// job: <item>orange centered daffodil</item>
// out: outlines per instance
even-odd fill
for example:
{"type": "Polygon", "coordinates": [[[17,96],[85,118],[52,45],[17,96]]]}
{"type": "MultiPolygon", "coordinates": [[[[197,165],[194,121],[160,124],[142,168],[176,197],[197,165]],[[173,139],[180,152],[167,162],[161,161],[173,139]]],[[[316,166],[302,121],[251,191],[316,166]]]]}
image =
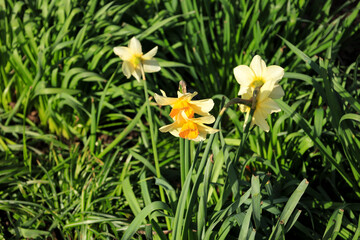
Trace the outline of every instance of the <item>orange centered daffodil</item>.
{"type": "Polygon", "coordinates": [[[173,123],[162,127],[159,130],[162,132],[169,132],[174,136],[183,138],[195,141],[200,141],[205,140],[207,134],[211,134],[216,132],[220,130],[209,127],[203,124],[212,124],[215,120],[214,116],[210,115],[209,111],[213,108],[214,104],[213,99],[195,100],[191,100],[198,93],[182,93],[178,92],[178,98],[172,98],[166,96],[165,92],[161,91],[163,96],[156,94],[155,93],[154,97],[159,106],[170,105],[172,109],[169,115],[174,121],[173,123]],[[195,119],[195,114],[202,116],[195,119]]]}
{"type": "Polygon", "coordinates": [[[158,48],[157,46],[145,54],[142,53],[142,48],[141,44],[137,38],[133,37],[130,41],[127,47],[114,47],[114,53],[120,57],[124,61],[122,66],[122,70],[124,74],[129,79],[131,75],[135,77],[139,82],[142,77],[145,81],[145,72],[149,72],[148,73],[160,71],[161,68],[158,63],[153,57],[156,55],[158,48]]]}
{"type": "Polygon", "coordinates": [[[274,65],[266,67],[266,65],[259,55],[255,55],[250,63],[250,67],[245,65],[240,65],[234,68],[234,74],[237,81],[240,85],[240,89],[237,95],[251,94],[256,87],[260,87],[267,82],[271,81],[275,83],[268,97],[275,99],[280,98],[284,95],[284,91],[278,83],[282,78],[284,74],[284,69],[279,66],[274,65]]]}

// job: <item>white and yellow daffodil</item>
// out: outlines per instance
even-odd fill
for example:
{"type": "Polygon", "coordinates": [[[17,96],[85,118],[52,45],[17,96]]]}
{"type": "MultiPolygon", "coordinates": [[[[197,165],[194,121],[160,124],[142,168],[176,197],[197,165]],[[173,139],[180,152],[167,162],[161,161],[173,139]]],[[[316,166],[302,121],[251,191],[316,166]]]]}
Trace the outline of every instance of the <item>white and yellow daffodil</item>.
{"type": "Polygon", "coordinates": [[[135,77],[139,82],[142,77],[145,81],[145,72],[149,72],[148,73],[160,71],[161,68],[158,63],[153,57],[156,55],[158,48],[157,46],[145,54],[143,54],[141,44],[139,40],[134,37],[129,41],[128,47],[114,47],[114,53],[120,57],[124,61],[122,66],[122,70],[124,74],[129,79],[131,75],[135,77]]]}
{"type": "Polygon", "coordinates": [[[162,91],[163,97],[155,93],[154,98],[158,105],[162,106],[167,105],[171,105],[172,109],[169,116],[175,120],[178,118],[183,110],[188,118],[193,118],[195,113],[202,116],[210,115],[209,112],[213,107],[214,103],[212,99],[196,100],[191,99],[196,96],[198,92],[190,93],[182,93],[178,92],[178,98],[167,97],[164,91],[162,91]]]}
{"type": "Polygon", "coordinates": [[[250,67],[245,65],[240,65],[234,68],[233,72],[237,81],[240,85],[240,89],[237,95],[242,95],[246,94],[247,95],[252,94],[255,88],[263,85],[267,82],[271,81],[275,83],[268,97],[275,99],[280,98],[284,95],[284,91],[278,83],[282,78],[284,74],[284,69],[279,66],[274,65],[266,67],[266,63],[263,61],[259,55],[255,55],[250,63],[250,67]]]}
{"type": "Polygon", "coordinates": [[[170,132],[174,136],[179,137],[190,140],[197,141],[202,141],[206,139],[206,135],[215,133],[219,131],[218,129],[215,129],[203,124],[212,124],[215,120],[214,116],[210,115],[203,116],[198,118],[188,118],[185,111],[181,111],[174,122],[174,123],[164,126],[159,129],[162,132],[170,132]]]}
{"type": "MultiPolygon", "coordinates": [[[[255,124],[259,126],[263,130],[267,132],[269,131],[269,126],[266,120],[269,114],[273,113],[281,111],[281,110],[275,101],[270,97],[274,89],[275,81],[268,81],[263,84],[256,98],[256,104],[251,123],[251,128],[255,124]]],[[[241,111],[246,112],[245,123],[248,120],[251,108],[245,105],[240,105],[241,111]]],[[[241,97],[245,99],[250,99],[253,97],[253,93],[246,92],[241,97]]]]}

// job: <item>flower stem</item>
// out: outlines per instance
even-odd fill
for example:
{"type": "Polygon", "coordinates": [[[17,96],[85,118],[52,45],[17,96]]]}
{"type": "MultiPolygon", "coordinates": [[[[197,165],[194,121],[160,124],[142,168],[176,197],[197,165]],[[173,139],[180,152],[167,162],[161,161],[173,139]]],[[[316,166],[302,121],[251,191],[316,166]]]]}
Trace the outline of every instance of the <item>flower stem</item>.
{"type": "MultiPolygon", "coordinates": [[[[161,178],[161,173],[160,169],[158,156],[156,144],[154,136],[154,127],[152,119],[152,115],[151,111],[149,98],[147,86],[147,81],[144,80],[144,91],[147,108],[148,117],[150,132],[151,141],[152,145],[153,154],[155,165],[156,172],[156,176],[157,178],[161,178]]],[[[159,189],[161,201],[165,203],[165,197],[163,188],[159,185],[159,189]]],[[[171,227],[171,225],[168,219],[169,218],[165,218],[168,229],[172,228],[171,227]]],[[[143,78],[145,78],[144,75],[143,78]]]]}

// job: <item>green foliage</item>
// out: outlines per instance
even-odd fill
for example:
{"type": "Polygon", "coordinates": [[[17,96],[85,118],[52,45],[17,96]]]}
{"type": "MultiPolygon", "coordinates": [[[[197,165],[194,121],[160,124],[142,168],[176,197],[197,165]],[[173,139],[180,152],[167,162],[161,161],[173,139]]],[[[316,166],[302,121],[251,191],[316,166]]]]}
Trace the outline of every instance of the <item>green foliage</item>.
{"type": "Polygon", "coordinates": [[[358,239],[360,235],[360,141],[359,62],[359,16],[360,4],[355,1],[287,1],[283,0],[247,1],[242,0],[176,1],[108,1],[0,0],[0,239],[286,239],[358,239]],[[217,114],[225,103],[237,96],[239,87],[233,76],[233,68],[241,64],[247,65],[255,54],[261,55],[268,65],[281,65],[286,72],[281,84],[286,94],[282,100],[276,100],[283,111],[268,118],[271,131],[267,134],[256,127],[243,129],[244,119],[237,107],[228,108],[223,115],[217,114]],[[190,90],[198,91],[201,98],[214,98],[216,105],[212,113],[218,117],[214,127],[222,130],[199,144],[157,132],[158,127],[169,123],[168,108],[158,108],[151,98],[163,88],[170,96],[175,96],[179,80],[185,80],[190,90]],[[140,39],[145,53],[155,45],[160,46],[156,57],[162,68],[161,72],[149,75],[145,83],[123,77],[120,60],[113,52],[113,47],[126,45],[133,35],[140,39]]]}

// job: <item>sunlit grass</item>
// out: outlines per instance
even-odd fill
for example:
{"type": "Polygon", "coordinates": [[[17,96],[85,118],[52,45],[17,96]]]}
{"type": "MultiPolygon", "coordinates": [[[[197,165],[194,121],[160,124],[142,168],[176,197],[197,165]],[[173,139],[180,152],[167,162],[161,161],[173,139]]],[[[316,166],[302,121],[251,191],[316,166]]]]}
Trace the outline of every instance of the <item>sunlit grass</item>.
{"type": "Polygon", "coordinates": [[[359,38],[359,4],[355,1],[232,1],[106,1],[102,0],[80,1],[58,1],[42,0],[30,1],[0,0],[0,239],[282,239],[358,239],[360,235],[360,195],[359,86],[359,48],[356,44],[359,38]],[[268,65],[279,65],[286,70],[280,83],[286,95],[277,101],[282,111],[267,118],[271,130],[267,134],[257,127],[244,130],[244,116],[234,104],[220,116],[221,107],[236,96],[240,87],[234,78],[233,68],[239,65],[248,65],[255,54],[260,55],[268,65]],[[186,81],[189,92],[199,91],[199,99],[212,98],[216,104],[210,114],[219,118],[213,127],[222,130],[199,144],[156,131],[160,127],[171,123],[170,108],[157,106],[152,96],[162,90],[175,97],[180,80],[186,81]],[[122,62],[113,52],[114,46],[125,46],[134,35],[141,41],[145,53],[155,46],[159,46],[156,58],[162,68],[160,72],[146,75],[146,84],[124,76],[121,69],[122,62]]]}

